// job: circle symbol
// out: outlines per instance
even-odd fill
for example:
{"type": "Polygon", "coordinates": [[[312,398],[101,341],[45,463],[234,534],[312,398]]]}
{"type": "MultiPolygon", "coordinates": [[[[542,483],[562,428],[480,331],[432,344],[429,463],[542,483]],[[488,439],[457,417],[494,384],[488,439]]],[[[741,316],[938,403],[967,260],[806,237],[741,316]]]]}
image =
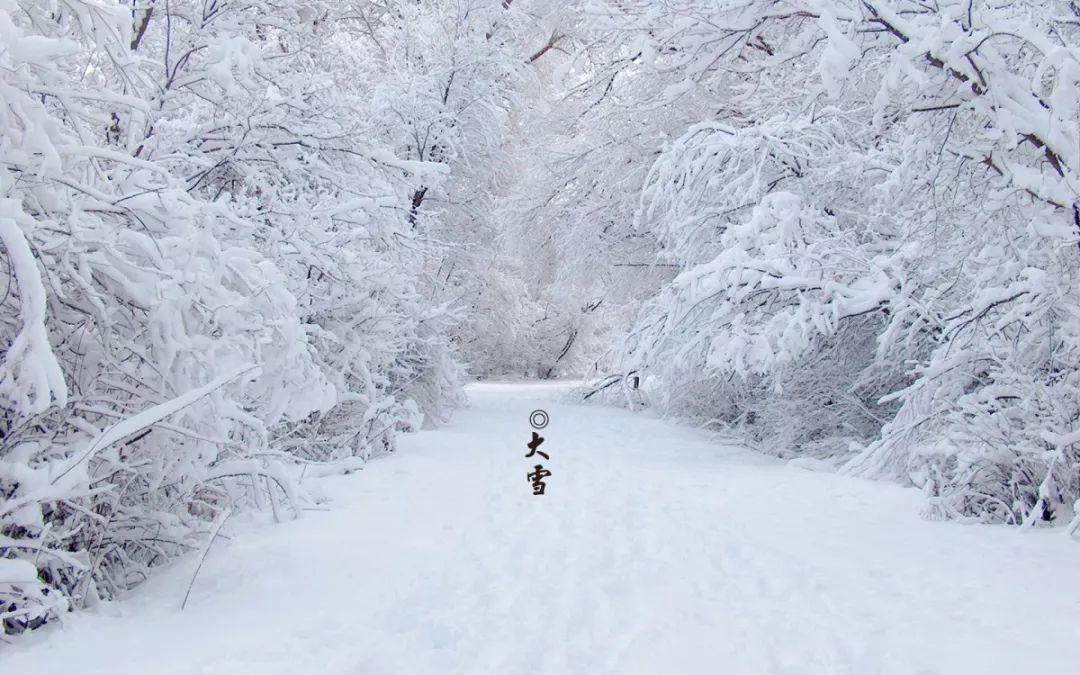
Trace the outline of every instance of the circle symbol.
{"type": "Polygon", "coordinates": [[[549,424],[549,415],[543,410],[538,409],[530,413],[529,420],[531,426],[535,429],[543,429],[549,424]]]}

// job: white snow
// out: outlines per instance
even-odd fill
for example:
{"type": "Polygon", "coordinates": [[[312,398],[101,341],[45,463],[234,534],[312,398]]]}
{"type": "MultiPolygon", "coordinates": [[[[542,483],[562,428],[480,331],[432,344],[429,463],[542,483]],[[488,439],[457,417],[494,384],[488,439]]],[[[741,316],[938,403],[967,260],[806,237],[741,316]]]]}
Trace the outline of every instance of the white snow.
{"type": "Polygon", "coordinates": [[[399,454],[372,462],[353,475],[308,482],[331,497],[330,508],[281,525],[238,528],[235,518],[209,552],[184,611],[178,611],[197,560],[184,558],[125,600],[66,617],[64,626],[0,648],[0,672],[7,674],[216,675],[317,673],[321,675],[581,673],[1074,673],[1080,657],[1080,551],[1059,529],[1045,531],[922,521],[920,493],[893,485],[804,470],[718,443],[707,435],[641,414],[565,402],[559,386],[484,384],[469,388],[472,405],[444,429],[403,437],[399,454]],[[538,407],[551,414],[540,449],[551,455],[547,494],[534,497],[525,476],[536,458],[526,459],[530,412],[538,407]]]}

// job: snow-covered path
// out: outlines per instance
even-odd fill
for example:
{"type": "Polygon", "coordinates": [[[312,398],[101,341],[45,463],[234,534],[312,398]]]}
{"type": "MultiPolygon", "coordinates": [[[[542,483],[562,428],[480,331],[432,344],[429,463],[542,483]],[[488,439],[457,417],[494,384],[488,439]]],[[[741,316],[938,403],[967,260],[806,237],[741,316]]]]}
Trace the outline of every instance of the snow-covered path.
{"type": "Polygon", "coordinates": [[[0,647],[0,674],[163,675],[307,674],[334,675],[689,673],[1080,673],[1080,548],[1060,534],[920,521],[920,494],[897,487],[801,470],[739,450],[722,448],[698,432],[620,410],[558,402],[556,388],[539,385],[476,385],[469,390],[473,404],[447,428],[406,438],[400,453],[371,463],[357,475],[324,480],[318,487],[334,499],[331,510],[247,532],[211,550],[184,612],[177,610],[191,574],[191,559],[161,573],[130,599],[69,620],[63,629],[14,647],[0,647]],[[535,497],[526,479],[529,412],[538,407],[551,414],[541,449],[551,455],[547,495],[535,497]]]}

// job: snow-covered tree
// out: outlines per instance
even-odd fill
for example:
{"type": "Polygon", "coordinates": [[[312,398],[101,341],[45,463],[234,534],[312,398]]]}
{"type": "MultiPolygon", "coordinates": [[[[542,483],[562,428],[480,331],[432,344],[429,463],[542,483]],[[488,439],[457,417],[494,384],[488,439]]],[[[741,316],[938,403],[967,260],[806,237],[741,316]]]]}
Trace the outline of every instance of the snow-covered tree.
{"type": "Polygon", "coordinates": [[[478,374],[485,371],[493,350],[500,344],[503,353],[513,353],[511,336],[521,329],[526,308],[519,306],[515,261],[500,247],[502,200],[511,166],[511,128],[522,104],[517,94],[528,79],[526,18],[513,2],[456,1],[450,2],[393,2],[361,10],[375,66],[386,76],[372,80],[367,88],[372,110],[370,133],[404,159],[435,164],[445,170],[445,180],[421,181],[412,187],[405,222],[427,253],[422,291],[434,302],[460,309],[453,333],[462,358],[478,374]]]}

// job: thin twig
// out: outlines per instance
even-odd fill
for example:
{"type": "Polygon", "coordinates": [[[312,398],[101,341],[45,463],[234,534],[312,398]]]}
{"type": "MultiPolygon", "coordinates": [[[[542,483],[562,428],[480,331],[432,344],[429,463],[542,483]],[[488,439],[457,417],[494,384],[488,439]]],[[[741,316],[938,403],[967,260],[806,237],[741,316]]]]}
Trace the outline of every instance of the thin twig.
{"type": "Polygon", "coordinates": [[[181,610],[185,609],[188,600],[192,589],[198,574],[213,543],[225,522],[232,515],[232,509],[226,508],[218,515],[213,524],[210,537],[200,556],[199,561],[192,576],[180,608],[181,610]]]}

